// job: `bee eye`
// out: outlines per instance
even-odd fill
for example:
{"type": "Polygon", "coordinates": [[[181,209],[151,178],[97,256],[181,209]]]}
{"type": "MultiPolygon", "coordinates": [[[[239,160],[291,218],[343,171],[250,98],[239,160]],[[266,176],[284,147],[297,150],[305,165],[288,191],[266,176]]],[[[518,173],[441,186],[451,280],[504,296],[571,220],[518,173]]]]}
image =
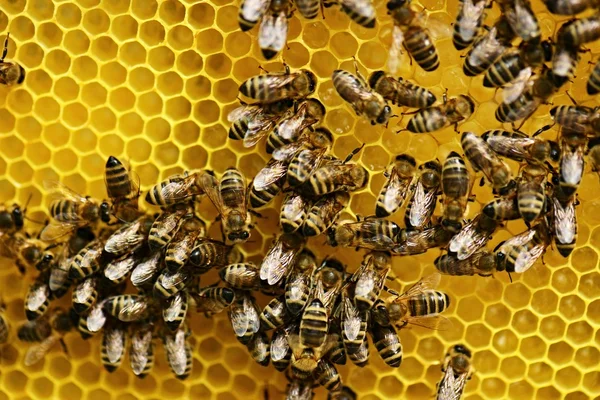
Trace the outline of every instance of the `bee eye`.
{"type": "Polygon", "coordinates": [[[229,235],[227,236],[230,241],[235,241],[237,239],[237,235],[233,233],[229,233],[231,234],[227,234],[229,235]]]}
{"type": "Polygon", "coordinates": [[[244,240],[248,239],[250,235],[249,232],[242,232],[242,234],[241,232],[239,236],[240,238],[240,239],[244,240]]]}

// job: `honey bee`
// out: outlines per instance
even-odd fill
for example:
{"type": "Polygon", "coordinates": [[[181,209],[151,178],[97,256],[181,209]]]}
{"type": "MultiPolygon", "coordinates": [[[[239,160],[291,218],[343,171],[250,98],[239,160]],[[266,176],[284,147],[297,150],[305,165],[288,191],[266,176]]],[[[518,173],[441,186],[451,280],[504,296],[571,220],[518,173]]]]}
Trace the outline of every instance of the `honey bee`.
{"type": "Polygon", "coordinates": [[[468,47],[474,42],[478,35],[484,18],[484,11],[487,6],[488,0],[460,0],[459,9],[453,29],[453,41],[454,47],[458,50],[462,50],[468,47]]]}
{"type": "Polygon", "coordinates": [[[482,210],[482,213],[492,220],[499,221],[513,220],[521,218],[518,207],[518,201],[516,195],[512,195],[510,196],[505,196],[494,199],[485,205],[482,210]]]}
{"type": "Polygon", "coordinates": [[[403,255],[415,255],[424,253],[431,248],[442,247],[446,246],[454,234],[446,230],[440,225],[436,225],[432,227],[422,230],[406,230],[401,233],[399,237],[399,242],[392,250],[394,254],[403,255]]]}
{"type": "Polygon", "coordinates": [[[260,327],[260,310],[251,296],[245,293],[240,295],[237,295],[235,300],[229,309],[228,314],[235,334],[239,341],[244,344],[248,344],[253,335],[259,331],[260,327]]]}
{"type": "Polygon", "coordinates": [[[518,49],[506,52],[491,65],[486,71],[483,83],[484,87],[500,87],[505,86],[518,79],[524,71],[529,68],[528,75],[531,76],[531,69],[541,66],[543,63],[551,60],[553,52],[552,44],[548,41],[535,41],[522,42],[518,49]]]}
{"type": "Polygon", "coordinates": [[[229,130],[229,138],[236,140],[243,140],[245,147],[252,147],[274,128],[278,122],[294,104],[294,101],[290,99],[284,99],[267,103],[246,104],[242,102],[241,106],[236,108],[229,113],[227,118],[232,124],[229,130]]]}
{"type": "Polygon", "coordinates": [[[162,338],[168,363],[171,370],[177,379],[184,380],[190,375],[193,365],[193,350],[191,345],[186,339],[192,333],[184,326],[173,332],[164,332],[162,338]]]}
{"type": "Polygon", "coordinates": [[[247,210],[248,200],[245,179],[239,170],[233,167],[227,169],[223,175],[220,183],[213,175],[207,174],[202,175],[201,185],[209,198],[219,213],[222,225],[222,231],[226,240],[232,243],[242,243],[247,241],[250,236],[250,231],[253,227],[252,216],[247,210]]]}
{"type": "Polygon", "coordinates": [[[572,197],[577,190],[583,176],[585,162],[584,161],[584,154],[587,148],[588,141],[587,137],[576,132],[572,132],[565,129],[563,131],[560,143],[561,145],[561,154],[559,162],[559,183],[561,191],[568,197],[572,197]]]}
{"type": "Polygon", "coordinates": [[[108,196],[111,200],[114,214],[120,219],[128,222],[137,217],[139,190],[139,178],[135,175],[122,164],[120,160],[113,156],[109,156],[105,168],[105,182],[108,196]]]}
{"type": "Polygon", "coordinates": [[[151,250],[156,251],[161,250],[169,244],[171,240],[175,237],[184,222],[192,216],[191,211],[186,208],[180,208],[173,211],[165,211],[158,215],[158,217],[153,222],[148,235],[148,244],[151,250]]]}
{"type": "Polygon", "coordinates": [[[399,329],[409,324],[420,326],[432,329],[446,329],[449,323],[447,319],[440,314],[450,306],[450,299],[447,294],[435,290],[440,281],[441,275],[437,272],[422,279],[402,294],[394,291],[389,291],[392,296],[388,297],[385,302],[390,321],[394,325],[399,329]]]}
{"type": "Polygon", "coordinates": [[[531,5],[528,0],[501,0],[499,3],[502,14],[507,20],[516,35],[520,37],[525,42],[538,40],[541,35],[540,27],[536,15],[531,9],[531,5]]]}
{"type": "Polygon", "coordinates": [[[316,260],[314,254],[307,249],[303,249],[296,258],[293,269],[286,278],[285,291],[285,303],[288,310],[292,315],[298,315],[305,307],[308,301],[312,289],[311,284],[311,279],[316,267],[316,260]]]}
{"type": "Polygon", "coordinates": [[[108,237],[104,245],[104,250],[109,253],[119,256],[128,253],[132,252],[139,248],[146,239],[154,221],[150,216],[143,216],[129,224],[125,224],[108,237]]]}
{"type": "Polygon", "coordinates": [[[374,323],[370,331],[373,343],[383,361],[390,367],[398,368],[402,362],[403,356],[403,348],[395,328],[392,326],[382,326],[374,323]]]}
{"type": "Polygon", "coordinates": [[[316,348],[305,347],[301,344],[299,334],[290,333],[287,337],[289,345],[292,351],[291,366],[291,372],[293,377],[303,380],[307,379],[312,375],[320,361],[330,352],[330,350],[336,346],[338,339],[335,334],[331,335],[327,335],[325,342],[320,347],[316,348]]]}
{"type": "Polygon", "coordinates": [[[575,248],[575,243],[577,239],[577,218],[575,210],[575,200],[565,195],[563,190],[559,187],[555,187],[552,199],[551,229],[553,233],[554,242],[558,251],[563,257],[567,258],[575,248]]]}
{"type": "MultiPolygon", "coordinates": [[[[315,170],[303,185],[299,189],[300,192],[310,197],[319,197],[331,193],[339,191],[354,191],[359,190],[365,187],[368,181],[369,173],[364,167],[354,164],[345,164],[349,158],[342,162],[331,162],[315,170]]],[[[359,151],[362,147],[354,150],[359,151]]]]}
{"type": "Polygon", "coordinates": [[[0,345],[4,344],[8,341],[10,334],[11,326],[5,314],[6,308],[5,302],[0,300],[0,345]]]}
{"type": "Polygon", "coordinates": [[[102,267],[101,263],[103,246],[102,242],[98,240],[94,240],[76,254],[69,265],[69,278],[73,280],[83,279],[99,271],[102,267]]]}
{"type": "Polygon", "coordinates": [[[376,208],[375,213],[377,217],[381,218],[389,216],[395,213],[402,205],[406,197],[415,174],[416,166],[416,162],[414,158],[406,154],[402,154],[396,157],[395,161],[384,174],[387,179],[378,196],[376,203],[376,208]]]}
{"type": "Polygon", "coordinates": [[[600,59],[595,64],[593,69],[587,81],[586,90],[589,95],[597,95],[600,91],[600,59]]]}
{"type": "Polygon", "coordinates": [[[440,256],[435,259],[434,264],[437,270],[444,274],[458,276],[468,275],[469,276],[475,275],[486,276],[491,276],[496,269],[496,259],[494,254],[485,249],[482,249],[477,251],[465,259],[459,259],[456,255],[446,254],[440,256]]]}
{"type": "Polygon", "coordinates": [[[313,293],[313,298],[307,305],[303,312],[300,324],[300,342],[303,347],[317,348],[323,345],[327,336],[329,325],[329,308],[335,298],[337,291],[333,290],[329,290],[325,292],[322,281],[317,280],[316,286],[313,293]]]}
{"type": "Polygon", "coordinates": [[[497,265],[497,269],[501,271],[523,273],[535,264],[536,261],[540,258],[551,241],[547,224],[543,221],[530,229],[499,244],[495,252],[497,265]]]}
{"type": "Polygon", "coordinates": [[[391,267],[391,254],[388,252],[378,252],[374,251],[366,255],[361,265],[354,274],[352,279],[355,283],[354,296],[354,301],[359,310],[366,311],[372,308],[380,293],[391,267]]]}
{"type": "Polygon", "coordinates": [[[488,145],[485,141],[471,132],[463,132],[461,139],[461,144],[467,158],[475,171],[481,171],[494,188],[499,189],[508,185],[512,178],[510,168],[496,154],[488,145]]]}
{"type": "Polygon", "coordinates": [[[4,206],[0,206],[0,236],[11,235],[18,231],[22,229],[24,225],[25,215],[25,211],[17,204],[13,204],[12,207],[8,208],[4,206]]]}
{"type": "Polygon", "coordinates": [[[302,235],[306,237],[316,236],[327,231],[334,223],[338,215],[348,204],[351,196],[346,192],[336,192],[320,197],[309,209],[302,228],[302,235]]]}
{"type": "Polygon", "coordinates": [[[132,326],[130,332],[130,346],[129,353],[130,365],[133,372],[137,377],[142,378],[146,377],[151,370],[154,364],[154,345],[153,341],[154,337],[153,329],[152,325],[142,323],[142,324],[132,326]]]}
{"type": "Polygon", "coordinates": [[[5,61],[8,53],[8,46],[10,33],[7,33],[4,44],[2,55],[0,58],[0,84],[10,86],[23,83],[26,75],[25,69],[18,63],[14,62],[5,61]]]}
{"type": "Polygon", "coordinates": [[[270,344],[267,334],[260,331],[253,335],[249,342],[247,346],[249,350],[251,356],[259,365],[266,366],[269,364],[270,358],[270,344]]]}
{"type": "Polygon", "coordinates": [[[209,172],[194,173],[190,174],[187,171],[182,174],[174,175],[155,185],[148,191],[145,198],[146,202],[150,204],[162,207],[166,207],[188,201],[195,196],[204,194],[200,183],[205,175],[209,174],[209,172]]]}
{"type": "Polygon", "coordinates": [[[477,215],[474,219],[463,227],[449,242],[449,251],[455,253],[456,253],[458,260],[465,260],[485,245],[498,226],[498,223],[494,220],[482,213],[477,215]]]}
{"type": "Polygon", "coordinates": [[[475,107],[474,101],[467,95],[461,95],[455,98],[448,99],[446,93],[443,94],[443,104],[438,106],[432,106],[419,110],[410,120],[406,129],[413,133],[420,133],[433,132],[453,125],[456,131],[459,124],[470,118],[474,111],[475,107]]]}
{"type": "Polygon", "coordinates": [[[167,246],[164,258],[164,262],[167,269],[171,271],[175,271],[180,269],[186,264],[193,249],[197,238],[204,237],[206,233],[206,227],[204,221],[195,216],[184,221],[177,235],[167,246]]]}
{"type": "Polygon", "coordinates": [[[410,2],[403,0],[391,0],[387,2],[388,14],[392,17],[394,24],[393,38],[389,56],[388,66],[391,72],[395,74],[398,56],[401,52],[401,47],[404,46],[410,55],[423,70],[428,71],[435,71],[439,66],[439,58],[433,41],[426,30],[422,25],[418,13],[413,10],[410,6],[410,2]]]}
{"type": "Polygon", "coordinates": [[[328,242],[333,246],[351,247],[364,248],[374,250],[385,251],[389,250],[395,246],[397,237],[401,230],[399,226],[395,223],[385,219],[370,218],[362,221],[341,223],[336,227],[330,228],[328,235],[328,242]]]}
{"type": "Polygon", "coordinates": [[[558,88],[574,78],[577,66],[580,60],[579,49],[570,45],[566,45],[560,42],[556,47],[556,49],[552,61],[552,77],[555,84],[558,88]]]}
{"type": "Polygon", "coordinates": [[[72,295],[72,306],[77,314],[81,314],[87,311],[95,304],[99,294],[98,289],[98,280],[94,275],[81,281],[74,289],[72,295]]]}
{"type": "Polygon", "coordinates": [[[107,320],[107,316],[104,311],[104,305],[107,300],[103,300],[99,302],[92,306],[88,312],[81,315],[79,321],[78,328],[81,334],[84,339],[100,331],[105,325],[107,320]]]}
{"type": "Polygon", "coordinates": [[[539,130],[530,137],[522,133],[516,132],[510,132],[502,130],[491,130],[484,132],[481,138],[498,154],[520,162],[524,160],[536,164],[542,164],[548,161],[558,162],[560,155],[560,149],[557,143],[554,141],[536,138],[537,135],[550,127],[546,126],[539,130]]]}
{"type": "Polygon", "coordinates": [[[136,287],[140,288],[147,285],[151,284],[157,276],[162,268],[161,263],[162,256],[161,252],[155,252],[149,257],[144,259],[136,265],[132,272],[130,276],[131,283],[136,287]]]}
{"type": "MultiPolygon", "coordinates": [[[[354,305],[348,296],[344,295],[342,298],[342,307],[343,307],[341,323],[342,339],[348,356],[352,359],[356,354],[360,352],[363,343],[367,342],[368,313],[360,310],[354,305]]],[[[356,356],[355,360],[361,358],[356,356]]]]}
{"type": "Polygon", "coordinates": [[[41,273],[29,287],[25,299],[25,313],[28,320],[33,320],[37,319],[45,314],[50,304],[51,293],[48,284],[48,273],[41,273]]]}
{"type": "Polygon", "coordinates": [[[580,13],[584,11],[590,7],[592,7],[596,4],[596,0],[543,0],[546,7],[552,14],[559,15],[570,15],[572,16],[580,13]]]}
{"type": "Polygon", "coordinates": [[[284,199],[281,206],[279,223],[282,230],[285,233],[291,234],[299,230],[303,224],[306,218],[309,205],[309,202],[301,194],[294,192],[289,192],[284,199]]]}
{"type": "Polygon", "coordinates": [[[45,189],[54,195],[56,199],[52,201],[49,208],[49,213],[53,219],[49,224],[45,226],[40,235],[40,238],[45,241],[52,241],[73,232],[79,227],[88,225],[96,222],[99,218],[104,222],[109,222],[111,216],[106,213],[100,213],[100,208],[107,209],[106,207],[102,207],[94,200],[88,197],[83,197],[60,183],[47,181],[44,184],[45,189]]]}
{"type": "Polygon", "coordinates": [[[269,0],[243,0],[240,6],[238,16],[238,21],[240,28],[243,32],[247,31],[253,28],[263,17],[269,7],[269,0]]]}
{"type": "Polygon", "coordinates": [[[330,391],[328,394],[327,400],[356,400],[357,396],[355,392],[349,387],[344,385],[342,385],[342,387],[335,391],[330,391]]]}
{"type": "Polygon", "coordinates": [[[264,168],[260,171],[252,182],[249,196],[250,206],[254,209],[263,207],[269,204],[281,191],[286,181],[286,176],[288,165],[284,162],[271,159],[264,168]]]}
{"type": "Polygon", "coordinates": [[[123,326],[117,323],[109,326],[104,330],[101,345],[101,363],[108,372],[114,372],[121,364],[125,354],[127,339],[127,333],[123,326]]]}
{"type": "Polygon", "coordinates": [[[366,28],[374,28],[376,21],[376,11],[371,0],[339,0],[339,4],[341,5],[341,9],[356,23],[366,28]]]}
{"type": "Polygon", "coordinates": [[[285,304],[285,300],[284,296],[280,296],[274,298],[265,306],[260,315],[261,324],[264,330],[276,329],[280,327],[285,325],[288,321],[290,316],[288,312],[285,304]]]}
{"type": "Polygon", "coordinates": [[[443,228],[453,232],[458,232],[462,227],[462,222],[470,189],[470,175],[465,163],[461,156],[455,152],[451,152],[446,159],[442,171],[442,185],[444,213],[441,224],[443,228]]]}
{"type": "Polygon", "coordinates": [[[419,166],[419,175],[416,182],[414,191],[408,201],[404,218],[407,229],[421,229],[429,224],[437,203],[437,197],[439,193],[441,181],[441,176],[442,168],[438,161],[429,161],[419,166]]]}
{"type": "Polygon", "coordinates": [[[380,94],[370,89],[361,73],[358,71],[358,65],[355,61],[356,76],[344,70],[335,70],[332,75],[333,85],[340,96],[348,103],[349,103],[358,116],[363,115],[370,121],[372,125],[379,124],[387,124],[392,112],[391,108],[380,94]]]}
{"type": "Polygon", "coordinates": [[[271,341],[270,348],[271,361],[276,370],[281,371],[286,370],[290,363],[292,354],[291,350],[287,341],[287,332],[285,328],[280,328],[273,333],[271,341]]]}
{"type": "Polygon", "coordinates": [[[412,108],[425,108],[431,106],[436,100],[435,95],[427,89],[412,83],[400,77],[394,77],[380,70],[372,73],[369,77],[368,81],[370,87],[382,96],[386,100],[398,106],[404,106],[412,108]]]}
{"type": "Polygon", "coordinates": [[[175,295],[191,283],[192,277],[192,272],[190,268],[185,267],[173,272],[166,269],[162,270],[156,279],[153,286],[153,295],[158,298],[166,299],[175,295]]]}
{"type": "Polygon", "coordinates": [[[49,251],[44,251],[53,247],[53,245],[47,246],[44,243],[37,239],[30,238],[26,235],[16,232],[0,243],[0,249],[2,253],[6,252],[6,256],[13,258],[17,267],[23,275],[29,267],[34,267],[40,271],[47,270],[54,260],[54,255],[49,251]]]}
{"type": "Polygon", "coordinates": [[[304,98],[312,94],[315,90],[317,82],[316,76],[311,72],[305,69],[292,73],[287,65],[284,65],[285,69],[284,73],[272,73],[255,76],[242,83],[239,89],[240,93],[247,97],[264,102],[271,102],[286,99],[295,99],[304,98]]]}
{"type": "Polygon", "coordinates": [[[232,288],[244,290],[251,290],[260,286],[259,268],[252,263],[233,263],[235,264],[230,264],[219,270],[219,274],[222,280],[232,287],[232,288]]]}
{"type": "Polygon", "coordinates": [[[212,286],[210,287],[203,288],[197,293],[196,306],[198,312],[203,312],[208,316],[210,316],[221,312],[233,304],[235,297],[235,293],[232,289],[212,286]]]}
{"type": "Polygon", "coordinates": [[[288,18],[291,17],[291,2],[288,0],[271,0],[267,11],[261,21],[258,37],[258,43],[266,60],[270,60],[282,50],[286,44],[287,40],[288,26],[288,18]]]}
{"type": "Polygon", "coordinates": [[[298,187],[307,181],[315,172],[320,166],[325,157],[327,150],[326,148],[318,148],[316,149],[308,148],[306,149],[301,149],[291,157],[287,170],[287,181],[290,187],[298,187]]]}
{"type": "Polygon", "coordinates": [[[305,129],[310,128],[322,120],[326,112],[325,107],[318,99],[307,99],[298,103],[292,108],[288,109],[279,121],[268,137],[266,145],[267,153],[270,154],[275,150],[293,142],[298,141],[305,129]]]}
{"type": "Polygon", "coordinates": [[[477,39],[467,54],[463,66],[463,72],[468,76],[475,76],[484,72],[511,46],[511,42],[515,35],[506,18],[502,16],[487,33],[477,39]]]}
{"type": "Polygon", "coordinates": [[[104,310],[110,315],[124,322],[140,321],[149,315],[151,306],[148,298],[142,295],[124,294],[126,295],[117,295],[108,297],[104,305],[104,310]]]}
{"type": "Polygon", "coordinates": [[[517,201],[519,212],[527,224],[530,223],[540,216],[544,209],[545,197],[545,185],[546,177],[548,172],[544,167],[528,164],[521,169],[521,177],[518,184],[517,191],[517,201]]]}
{"type": "Polygon", "coordinates": [[[314,371],[314,375],[316,382],[323,386],[326,390],[330,391],[334,391],[340,388],[342,383],[341,378],[338,371],[334,364],[327,359],[323,357],[317,365],[314,371]]]}
{"type": "Polygon", "coordinates": [[[24,366],[31,366],[41,361],[51,348],[57,343],[61,343],[64,351],[66,352],[66,346],[63,340],[63,336],[73,328],[71,317],[68,312],[61,308],[55,308],[49,312],[49,316],[24,323],[18,328],[17,335],[21,341],[36,343],[27,350],[24,359],[24,366]]]}
{"type": "Polygon", "coordinates": [[[597,12],[589,17],[570,20],[563,24],[557,33],[558,41],[572,47],[578,47],[590,42],[597,41],[600,37],[600,13],[597,12]]]}
{"type": "Polygon", "coordinates": [[[368,340],[365,338],[360,344],[360,345],[356,351],[352,353],[348,352],[348,357],[352,362],[352,363],[361,368],[365,367],[368,363],[369,356],[370,356],[368,340]]]}
{"type": "Polygon", "coordinates": [[[445,357],[442,368],[443,376],[437,387],[436,400],[459,400],[463,392],[467,381],[470,380],[474,372],[474,369],[471,363],[471,351],[463,345],[454,345],[449,350],[445,357]]]}
{"type": "Polygon", "coordinates": [[[139,259],[135,254],[130,254],[114,260],[110,262],[105,266],[104,271],[104,276],[110,281],[114,284],[120,284],[126,281],[129,275],[136,266],[139,259]]]}
{"type": "Polygon", "coordinates": [[[265,256],[260,267],[260,279],[266,281],[270,285],[275,285],[287,276],[292,265],[305,244],[305,239],[299,235],[295,234],[282,234],[275,241],[265,256]]]}

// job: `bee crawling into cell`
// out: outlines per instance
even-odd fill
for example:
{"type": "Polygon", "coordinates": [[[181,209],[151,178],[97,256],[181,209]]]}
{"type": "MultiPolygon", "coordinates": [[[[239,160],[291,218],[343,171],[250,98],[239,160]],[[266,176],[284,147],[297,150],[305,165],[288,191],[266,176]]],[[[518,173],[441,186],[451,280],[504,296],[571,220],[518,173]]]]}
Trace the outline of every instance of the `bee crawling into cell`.
{"type": "Polygon", "coordinates": [[[444,359],[442,366],[442,371],[444,374],[437,388],[436,400],[459,400],[463,393],[467,381],[471,379],[475,371],[472,364],[472,353],[466,346],[459,344],[450,347],[444,359]]]}

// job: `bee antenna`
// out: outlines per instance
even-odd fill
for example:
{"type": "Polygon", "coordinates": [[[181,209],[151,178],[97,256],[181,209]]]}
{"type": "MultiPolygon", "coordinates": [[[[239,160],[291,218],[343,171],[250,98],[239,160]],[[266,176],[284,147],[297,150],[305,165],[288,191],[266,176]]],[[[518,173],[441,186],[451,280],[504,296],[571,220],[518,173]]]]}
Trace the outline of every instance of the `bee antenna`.
{"type": "Polygon", "coordinates": [[[2,57],[0,58],[0,62],[3,62],[7,55],[8,51],[8,46],[10,33],[8,32],[5,39],[3,52],[2,53],[2,57]]]}
{"type": "Polygon", "coordinates": [[[507,271],[509,277],[510,283],[513,283],[512,277],[510,272],[507,271]]]}

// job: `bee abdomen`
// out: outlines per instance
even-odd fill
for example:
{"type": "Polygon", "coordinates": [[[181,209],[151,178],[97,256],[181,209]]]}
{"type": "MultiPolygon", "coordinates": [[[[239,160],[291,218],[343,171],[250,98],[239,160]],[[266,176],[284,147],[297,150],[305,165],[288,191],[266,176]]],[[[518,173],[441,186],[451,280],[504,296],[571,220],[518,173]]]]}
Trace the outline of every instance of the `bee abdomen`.
{"type": "Polygon", "coordinates": [[[483,83],[485,87],[501,87],[511,82],[516,79],[520,72],[525,66],[521,56],[518,54],[514,53],[502,57],[491,65],[486,72],[483,83]]]}
{"type": "Polygon", "coordinates": [[[260,75],[251,78],[246,81],[240,86],[239,91],[245,96],[258,100],[262,101],[271,100],[271,90],[269,89],[268,78],[264,75],[260,75]]]}
{"type": "Polygon", "coordinates": [[[342,9],[353,21],[362,26],[367,28],[371,28],[375,27],[375,12],[367,13],[371,15],[362,15],[354,10],[342,4],[342,9]]]}
{"type": "Polygon", "coordinates": [[[129,177],[129,173],[120,161],[111,155],[106,163],[106,185],[109,196],[115,198],[128,196],[130,194],[131,184],[129,177]]]}
{"type": "Polygon", "coordinates": [[[405,44],[408,50],[418,64],[426,71],[435,71],[439,66],[439,58],[435,46],[426,31],[420,28],[412,27],[405,35],[405,44]]]}
{"type": "Polygon", "coordinates": [[[596,94],[600,92],[600,62],[597,62],[594,67],[591,73],[587,83],[586,89],[588,94],[592,95],[596,94]]]}
{"type": "Polygon", "coordinates": [[[68,200],[63,199],[53,201],[49,207],[51,216],[58,221],[65,222],[76,221],[79,219],[78,216],[79,204],[72,202],[68,200]]]}
{"type": "Polygon", "coordinates": [[[407,126],[407,128],[410,132],[417,133],[422,133],[431,132],[443,128],[445,124],[445,118],[437,108],[431,108],[427,109],[424,109],[418,112],[412,117],[407,126]]]}
{"type": "Polygon", "coordinates": [[[544,206],[545,196],[543,192],[537,192],[531,193],[519,194],[518,201],[518,208],[521,215],[525,221],[530,222],[534,220],[540,215],[542,211],[544,206]]]}
{"type": "Polygon", "coordinates": [[[389,366],[399,368],[403,358],[403,353],[402,346],[395,330],[393,327],[381,327],[379,326],[373,330],[373,343],[382,359],[389,366]]]}
{"type": "Polygon", "coordinates": [[[314,374],[317,378],[317,382],[327,389],[329,391],[334,391],[338,389],[341,385],[341,379],[339,374],[337,370],[333,364],[323,357],[319,362],[315,370],[314,374]]]}
{"type": "Polygon", "coordinates": [[[258,191],[253,187],[250,193],[250,204],[252,208],[260,208],[268,204],[280,193],[282,188],[282,184],[278,181],[269,185],[265,190],[258,191]]]}
{"type": "Polygon", "coordinates": [[[228,137],[234,140],[243,140],[248,132],[248,120],[244,117],[240,119],[233,122],[229,130],[228,137]]]}
{"type": "Polygon", "coordinates": [[[450,302],[448,295],[442,292],[430,290],[413,297],[408,300],[408,305],[411,316],[423,316],[440,313],[448,307],[450,302]]]}
{"type": "Polygon", "coordinates": [[[328,325],[328,315],[326,309],[320,300],[314,300],[308,305],[303,314],[300,326],[300,337],[302,345],[315,348],[323,344],[327,335],[328,325]]]}
{"type": "Polygon", "coordinates": [[[221,194],[224,205],[231,208],[239,207],[238,200],[238,193],[245,190],[245,184],[244,178],[238,170],[234,168],[228,168],[223,175],[221,182],[221,194]]]}

